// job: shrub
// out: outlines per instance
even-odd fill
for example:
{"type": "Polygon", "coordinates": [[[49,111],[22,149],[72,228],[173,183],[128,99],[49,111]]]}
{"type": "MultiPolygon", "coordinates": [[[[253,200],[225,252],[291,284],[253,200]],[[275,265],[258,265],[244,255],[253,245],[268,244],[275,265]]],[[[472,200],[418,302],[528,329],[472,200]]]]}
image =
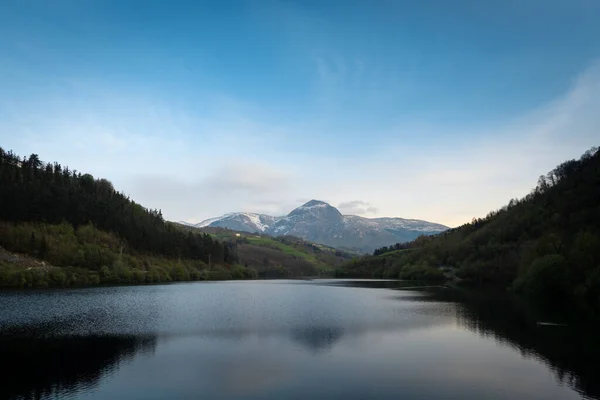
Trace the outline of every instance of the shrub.
{"type": "Polygon", "coordinates": [[[566,297],[569,286],[569,278],[567,265],[563,256],[556,254],[548,254],[535,259],[529,266],[523,269],[513,285],[513,289],[517,292],[525,293],[545,299],[556,299],[566,297]]]}
{"type": "Polygon", "coordinates": [[[405,265],[401,270],[399,274],[400,279],[408,280],[431,281],[437,281],[444,280],[444,274],[439,268],[431,267],[425,263],[418,265],[405,265]]]}

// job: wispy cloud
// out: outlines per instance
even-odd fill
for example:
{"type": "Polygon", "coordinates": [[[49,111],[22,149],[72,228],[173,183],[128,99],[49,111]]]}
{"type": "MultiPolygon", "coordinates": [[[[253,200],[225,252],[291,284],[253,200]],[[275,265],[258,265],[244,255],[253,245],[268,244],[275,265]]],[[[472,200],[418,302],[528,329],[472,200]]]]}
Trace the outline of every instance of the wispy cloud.
{"type": "Polygon", "coordinates": [[[191,222],[198,222],[208,217],[234,211],[246,211],[280,215],[285,214],[294,202],[293,174],[287,173],[282,169],[263,164],[232,162],[232,165],[223,165],[209,171],[203,178],[195,177],[187,177],[181,173],[177,175],[139,174],[132,176],[123,184],[130,189],[130,194],[136,199],[146,199],[146,205],[156,208],[162,208],[168,217],[175,220],[185,220],[191,222]]]}
{"type": "Polygon", "coordinates": [[[375,214],[379,210],[368,202],[358,200],[343,202],[338,205],[338,209],[344,214],[357,215],[362,215],[375,214]]]}

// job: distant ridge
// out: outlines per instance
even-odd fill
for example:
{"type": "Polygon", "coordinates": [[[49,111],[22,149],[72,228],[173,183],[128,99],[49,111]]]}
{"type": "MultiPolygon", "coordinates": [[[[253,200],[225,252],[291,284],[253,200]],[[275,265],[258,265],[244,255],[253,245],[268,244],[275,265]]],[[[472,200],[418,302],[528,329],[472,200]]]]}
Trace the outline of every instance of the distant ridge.
{"type": "Polygon", "coordinates": [[[352,215],[342,215],[338,209],[325,202],[317,200],[311,200],[298,207],[285,216],[276,217],[263,214],[243,212],[228,213],[220,217],[211,218],[194,225],[199,228],[206,227],[221,227],[233,230],[247,232],[256,232],[276,236],[292,235],[314,242],[338,248],[353,249],[365,252],[370,252],[379,247],[399,242],[406,242],[414,239],[419,236],[437,234],[450,228],[446,226],[421,220],[397,218],[368,218],[352,215]]]}

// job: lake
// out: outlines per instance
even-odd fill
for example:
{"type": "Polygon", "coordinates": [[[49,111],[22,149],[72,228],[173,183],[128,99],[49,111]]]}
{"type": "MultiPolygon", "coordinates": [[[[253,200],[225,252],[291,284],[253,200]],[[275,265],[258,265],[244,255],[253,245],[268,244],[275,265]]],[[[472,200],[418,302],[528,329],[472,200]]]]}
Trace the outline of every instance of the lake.
{"type": "Polygon", "coordinates": [[[305,399],[561,399],[600,398],[599,330],[591,326],[555,326],[538,324],[539,315],[506,299],[441,288],[406,288],[402,282],[335,280],[280,280],[272,281],[199,282],[151,286],[110,287],[61,290],[0,292],[0,349],[2,369],[1,398],[136,399],[278,399],[282,398],[305,399]]]}

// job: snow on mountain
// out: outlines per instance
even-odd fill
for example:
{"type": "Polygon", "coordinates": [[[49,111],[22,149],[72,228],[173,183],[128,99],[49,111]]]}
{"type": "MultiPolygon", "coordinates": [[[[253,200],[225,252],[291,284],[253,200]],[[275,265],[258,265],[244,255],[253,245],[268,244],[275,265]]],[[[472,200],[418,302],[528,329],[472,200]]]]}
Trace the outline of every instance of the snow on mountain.
{"type": "Polygon", "coordinates": [[[382,229],[404,229],[416,231],[431,232],[439,232],[449,229],[445,226],[440,224],[419,220],[389,217],[377,218],[368,218],[352,215],[343,216],[348,224],[355,224],[382,229]]]}
{"type": "Polygon", "coordinates": [[[194,227],[198,226],[196,224],[190,223],[183,221],[178,221],[175,223],[182,225],[194,227]]]}
{"type": "Polygon", "coordinates": [[[231,215],[232,214],[226,214],[220,217],[216,217],[208,219],[194,225],[195,226],[199,228],[202,227],[209,226],[214,222],[221,220],[231,215]]]}
{"type": "Polygon", "coordinates": [[[312,200],[299,207],[298,207],[293,211],[301,212],[306,211],[310,211],[316,209],[320,209],[324,208],[331,207],[330,205],[324,202],[316,200],[312,200]]]}
{"type": "Polygon", "coordinates": [[[220,217],[212,218],[203,221],[195,225],[198,228],[209,226],[214,226],[232,229],[242,231],[266,233],[270,226],[276,222],[278,218],[262,214],[241,212],[237,213],[230,213],[220,217]]]}
{"type": "Polygon", "coordinates": [[[312,200],[290,212],[286,217],[274,217],[269,215],[243,212],[230,213],[220,217],[208,219],[194,226],[198,227],[215,226],[241,231],[263,233],[276,236],[289,235],[295,236],[318,243],[340,248],[350,248],[370,252],[376,248],[400,242],[410,241],[423,234],[428,235],[439,233],[449,228],[443,225],[420,220],[397,218],[367,218],[351,215],[344,216],[335,208],[325,202],[312,200]]]}
{"type": "Polygon", "coordinates": [[[244,217],[248,218],[251,224],[252,224],[261,232],[267,232],[273,224],[279,220],[279,217],[274,217],[267,215],[263,214],[243,213],[239,213],[244,217]]]}

